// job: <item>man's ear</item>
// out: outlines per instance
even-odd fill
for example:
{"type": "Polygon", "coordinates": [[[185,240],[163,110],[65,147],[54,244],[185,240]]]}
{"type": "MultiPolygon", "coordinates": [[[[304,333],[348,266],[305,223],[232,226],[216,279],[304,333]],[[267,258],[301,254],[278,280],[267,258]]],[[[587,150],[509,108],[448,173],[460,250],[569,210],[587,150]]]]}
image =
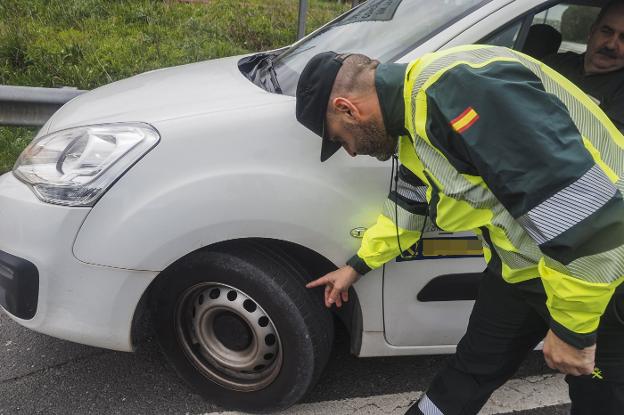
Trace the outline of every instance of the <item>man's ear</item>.
{"type": "Polygon", "coordinates": [[[357,107],[348,99],[343,97],[337,97],[331,100],[331,104],[334,110],[338,113],[346,116],[350,118],[354,118],[359,115],[359,111],[357,107]]]}

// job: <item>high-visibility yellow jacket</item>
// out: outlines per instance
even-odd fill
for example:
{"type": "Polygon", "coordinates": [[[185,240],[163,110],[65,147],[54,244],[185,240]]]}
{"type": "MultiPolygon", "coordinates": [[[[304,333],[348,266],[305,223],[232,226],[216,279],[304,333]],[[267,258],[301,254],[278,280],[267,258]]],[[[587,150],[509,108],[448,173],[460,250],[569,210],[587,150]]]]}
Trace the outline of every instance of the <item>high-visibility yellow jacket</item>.
{"type": "Polygon", "coordinates": [[[518,52],[498,47],[470,45],[428,54],[408,65],[403,85],[406,135],[399,137],[399,158],[401,164],[397,191],[392,191],[376,224],[367,230],[357,255],[350,261],[360,273],[377,268],[398,256],[397,225],[402,249],[418,242],[427,215],[439,229],[452,232],[473,230],[482,240],[486,262],[497,267],[506,282],[515,283],[541,277],[547,297],[547,306],[551,315],[551,329],[565,341],[580,348],[594,343],[599,320],[616,287],[624,280],[624,138],[598,106],[572,83],[542,63],[518,52]]]}

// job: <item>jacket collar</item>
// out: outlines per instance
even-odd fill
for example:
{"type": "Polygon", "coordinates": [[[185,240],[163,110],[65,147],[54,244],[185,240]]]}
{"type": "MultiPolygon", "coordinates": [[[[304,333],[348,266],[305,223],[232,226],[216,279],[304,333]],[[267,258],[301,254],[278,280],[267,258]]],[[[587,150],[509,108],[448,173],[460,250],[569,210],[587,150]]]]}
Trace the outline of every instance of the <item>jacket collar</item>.
{"type": "Polygon", "coordinates": [[[390,63],[377,65],[375,76],[375,84],[385,127],[387,131],[390,135],[395,137],[408,135],[405,125],[405,105],[403,96],[405,75],[408,64],[403,64],[390,63]]]}

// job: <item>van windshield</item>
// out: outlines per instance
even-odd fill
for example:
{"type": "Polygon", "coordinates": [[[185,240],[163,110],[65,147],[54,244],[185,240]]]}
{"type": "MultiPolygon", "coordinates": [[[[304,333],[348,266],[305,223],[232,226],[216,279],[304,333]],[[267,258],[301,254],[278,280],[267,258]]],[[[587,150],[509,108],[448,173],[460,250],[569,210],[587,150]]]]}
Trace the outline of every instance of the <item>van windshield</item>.
{"type": "Polygon", "coordinates": [[[308,60],[316,54],[326,51],[361,53],[384,62],[392,62],[464,16],[492,0],[368,0],[315,33],[289,48],[271,59],[271,66],[282,93],[295,96],[296,84],[300,74],[308,60]]]}

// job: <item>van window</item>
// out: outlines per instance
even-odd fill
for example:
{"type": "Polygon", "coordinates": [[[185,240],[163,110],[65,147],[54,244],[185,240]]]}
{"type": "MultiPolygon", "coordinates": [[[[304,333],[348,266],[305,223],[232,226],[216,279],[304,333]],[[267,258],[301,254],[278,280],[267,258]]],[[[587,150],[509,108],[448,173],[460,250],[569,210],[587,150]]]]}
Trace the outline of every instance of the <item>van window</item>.
{"type": "Polygon", "coordinates": [[[284,51],[271,62],[275,77],[284,94],[294,95],[299,75],[310,58],[318,53],[330,50],[337,52],[351,52],[362,53],[383,62],[391,62],[468,14],[493,0],[368,0],[284,51]]]}
{"type": "Polygon", "coordinates": [[[522,26],[522,20],[519,20],[499,30],[488,36],[481,41],[479,43],[497,46],[505,46],[503,47],[513,48],[519,33],[522,26]]]}
{"type": "Polygon", "coordinates": [[[563,3],[549,8],[534,16],[532,26],[538,24],[544,24],[550,26],[558,31],[561,35],[562,41],[558,51],[560,53],[569,51],[579,53],[585,52],[587,40],[591,26],[595,20],[601,8],[597,7],[574,5],[563,3]]]}

